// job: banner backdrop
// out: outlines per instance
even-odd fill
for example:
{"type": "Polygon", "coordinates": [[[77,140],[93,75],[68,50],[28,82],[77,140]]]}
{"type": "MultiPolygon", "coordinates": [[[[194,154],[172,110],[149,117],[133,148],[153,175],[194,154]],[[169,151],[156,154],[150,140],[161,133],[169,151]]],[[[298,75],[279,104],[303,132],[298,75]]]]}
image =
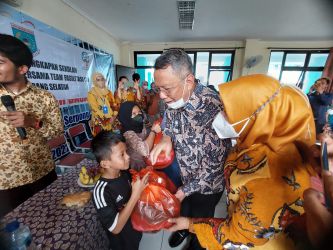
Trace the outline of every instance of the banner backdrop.
{"type": "Polygon", "coordinates": [[[19,23],[11,21],[10,19],[0,16],[0,32],[12,35],[20,39],[27,44],[33,53],[34,57],[34,62],[26,77],[35,85],[43,89],[50,91],[57,99],[63,112],[65,129],[76,123],[83,120],[89,120],[90,116],[89,108],[87,106],[87,93],[91,87],[90,77],[93,71],[100,71],[110,82],[110,68],[113,64],[112,56],[103,54],[95,53],[50,36],[19,23]]]}
{"type": "Polygon", "coordinates": [[[27,78],[36,86],[49,91],[57,98],[62,112],[65,128],[66,129],[80,122],[87,124],[90,119],[90,111],[87,102],[87,94],[91,86],[90,78],[93,71],[100,71],[106,78],[108,83],[112,82],[110,78],[114,76],[111,68],[113,64],[113,59],[111,55],[96,53],[92,52],[51,36],[20,23],[13,21],[6,17],[0,16],[0,33],[10,34],[22,40],[31,50],[34,56],[34,60],[32,66],[27,74],[27,78]]]}

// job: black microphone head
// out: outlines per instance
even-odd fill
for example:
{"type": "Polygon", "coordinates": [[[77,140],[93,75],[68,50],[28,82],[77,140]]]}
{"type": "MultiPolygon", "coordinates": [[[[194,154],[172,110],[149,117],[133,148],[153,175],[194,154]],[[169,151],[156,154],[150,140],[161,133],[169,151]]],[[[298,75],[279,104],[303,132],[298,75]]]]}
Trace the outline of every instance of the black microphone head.
{"type": "Polygon", "coordinates": [[[15,107],[15,105],[13,99],[10,95],[3,95],[2,97],[1,95],[1,100],[2,104],[6,107],[15,107]]]}

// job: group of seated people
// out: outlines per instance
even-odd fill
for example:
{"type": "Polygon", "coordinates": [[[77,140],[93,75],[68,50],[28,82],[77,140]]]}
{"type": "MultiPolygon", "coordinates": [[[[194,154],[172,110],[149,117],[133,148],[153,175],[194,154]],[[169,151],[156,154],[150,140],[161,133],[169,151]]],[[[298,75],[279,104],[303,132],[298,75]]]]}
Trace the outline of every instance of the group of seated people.
{"type": "MultiPolygon", "coordinates": [[[[159,97],[169,106],[164,113],[162,127],[154,125],[148,134],[143,122],[143,113],[140,105],[133,102],[125,102],[121,104],[118,115],[121,126],[122,135],[104,131],[96,135],[92,144],[92,149],[105,173],[95,187],[94,192],[99,195],[93,200],[101,221],[105,228],[112,233],[111,241],[112,249],[138,249],[141,235],[132,228],[129,217],[142,191],[147,184],[147,176],[132,183],[132,188],[126,185],[127,198],[119,205],[114,198],[126,191],[114,183],[130,182],[125,170],[129,168],[137,169],[145,165],[141,157],[149,157],[152,163],[156,162],[158,155],[163,151],[168,155],[173,147],[175,151],[181,181],[175,196],[181,203],[181,217],[168,219],[173,224],[168,230],[174,232],[169,239],[169,247],[177,247],[189,236],[188,249],[313,249],[331,243],[329,235],[332,231],[333,219],[329,205],[322,202],[323,194],[312,188],[313,180],[320,178],[324,181],[325,195],[332,200],[333,186],[333,177],[331,171],[322,171],[318,162],[319,150],[315,144],[316,140],[315,123],[309,100],[301,90],[292,86],[282,85],[275,79],[262,75],[253,75],[239,78],[228,83],[219,85],[219,93],[197,83],[193,75],[191,60],[183,50],[171,49],[162,54],[155,62],[155,83],[159,90],[159,97]],[[228,214],[227,218],[214,218],[215,208],[222,195],[226,187],[228,214]],[[161,142],[153,147],[151,138],[162,129],[163,135],[161,142]],[[109,201],[103,207],[97,203],[102,197],[109,201]],[[103,193],[98,191],[103,183],[107,183],[103,193]]],[[[333,140],[329,135],[322,138],[328,144],[329,152],[333,153],[333,140]]]]}

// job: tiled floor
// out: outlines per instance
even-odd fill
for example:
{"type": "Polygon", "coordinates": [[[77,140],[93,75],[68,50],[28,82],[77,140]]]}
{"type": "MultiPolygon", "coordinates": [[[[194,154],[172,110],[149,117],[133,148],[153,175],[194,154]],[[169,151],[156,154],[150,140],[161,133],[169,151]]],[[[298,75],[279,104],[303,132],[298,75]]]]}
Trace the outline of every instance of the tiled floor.
{"type": "MultiPolygon", "coordinates": [[[[139,250],[183,250],[185,247],[187,242],[183,242],[181,245],[176,248],[171,248],[168,243],[168,239],[171,233],[167,231],[163,230],[156,233],[144,233],[141,241],[139,250]]],[[[226,217],[227,212],[226,211],[226,198],[225,193],[222,197],[215,210],[215,217],[219,218],[223,218],[226,217]]]]}

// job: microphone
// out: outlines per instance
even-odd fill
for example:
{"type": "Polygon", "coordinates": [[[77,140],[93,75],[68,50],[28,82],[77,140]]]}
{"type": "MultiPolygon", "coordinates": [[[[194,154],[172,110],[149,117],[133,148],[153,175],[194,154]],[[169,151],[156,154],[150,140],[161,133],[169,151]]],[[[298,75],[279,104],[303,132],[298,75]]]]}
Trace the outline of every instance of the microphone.
{"type": "MultiPolygon", "coordinates": [[[[2,97],[1,95],[1,100],[2,104],[6,107],[7,110],[11,112],[16,111],[15,104],[12,97],[9,95],[3,95],[2,97]]],[[[21,139],[26,139],[26,132],[25,128],[19,127],[17,128],[16,128],[19,135],[21,139]]]]}

